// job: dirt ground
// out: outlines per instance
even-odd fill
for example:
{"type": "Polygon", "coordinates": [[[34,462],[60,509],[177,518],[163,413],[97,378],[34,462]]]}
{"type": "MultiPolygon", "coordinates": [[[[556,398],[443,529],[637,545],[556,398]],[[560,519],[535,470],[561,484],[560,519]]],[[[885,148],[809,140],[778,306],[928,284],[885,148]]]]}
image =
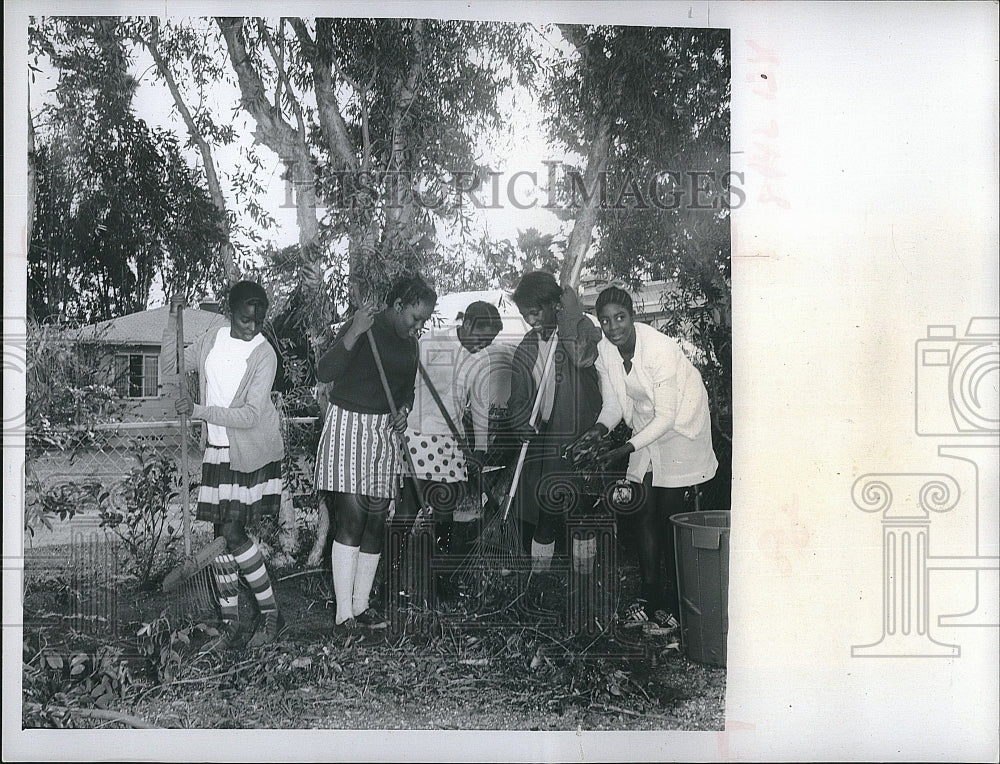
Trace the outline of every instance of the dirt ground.
{"type": "MultiPolygon", "coordinates": [[[[22,719],[25,727],[147,724],[166,728],[586,730],[720,730],[724,726],[725,669],[686,660],[679,634],[620,629],[612,616],[638,587],[637,563],[619,540],[613,570],[599,567],[598,605],[584,606],[584,617],[573,616],[580,606],[569,594],[576,584],[564,559],[557,555],[554,574],[528,596],[521,573],[498,577],[495,570],[464,567],[469,557],[456,556],[449,598],[439,599],[411,565],[406,585],[411,597],[389,603],[390,629],[335,633],[331,577],[327,569],[304,569],[304,559],[287,570],[271,570],[272,582],[288,627],[277,644],[219,654],[200,653],[215,623],[211,592],[196,579],[179,596],[137,589],[108,544],[43,545],[27,551],[25,566],[25,687],[22,719]],[[101,680],[115,689],[94,705],[99,665],[117,664],[117,679],[101,680]],[[52,655],[62,655],[66,660],[54,667],[52,655]]],[[[256,615],[249,591],[241,595],[241,622],[251,625],[256,615]]],[[[471,530],[457,532],[459,549],[476,549],[471,530]]],[[[386,607],[387,582],[381,569],[375,600],[386,607]]]]}

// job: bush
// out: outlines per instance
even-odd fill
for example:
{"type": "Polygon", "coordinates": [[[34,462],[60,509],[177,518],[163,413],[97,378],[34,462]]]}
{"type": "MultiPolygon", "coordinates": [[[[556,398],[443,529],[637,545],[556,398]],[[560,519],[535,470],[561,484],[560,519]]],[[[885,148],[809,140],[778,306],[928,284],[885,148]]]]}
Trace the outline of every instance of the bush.
{"type": "Polygon", "coordinates": [[[133,452],[136,462],[129,475],[117,485],[114,492],[104,491],[100,496],[100,527],[109,529],[122,541],[129,558],[128,563],[132,573],[138,578],[140,588],[149,587],[156,553],[165,531],[169,537],[175,531],[168,521],[168,505],[180,494],[178,468],[170,456],[156,451],[138,441],[133,452]]]}

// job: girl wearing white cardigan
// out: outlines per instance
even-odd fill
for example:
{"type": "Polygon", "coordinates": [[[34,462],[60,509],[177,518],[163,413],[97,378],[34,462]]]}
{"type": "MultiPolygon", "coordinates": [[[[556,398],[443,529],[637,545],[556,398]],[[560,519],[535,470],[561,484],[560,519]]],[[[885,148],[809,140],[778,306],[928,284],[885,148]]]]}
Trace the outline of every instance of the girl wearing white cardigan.
{"type": "Polygon", "coordinates": [[[632,437],[621,448],[598,450],[598,459],[607,466],[628,457],[627,476],[640,501],[633,501],[643,595],[625,611],[625,626],[640,626],[648,622],[662,628],[674,628],[679,610],[673,538],[669,517],[683,511],[685,488],[711,480],[719,466],[712,447],[710,414],[707,393],[699,372],[686,357],[677,342],[648,325],[635,322],[631,297],[621,288],[609,287],[600,293],[595,307],[604,335],[602,342],[613,346],[613,352],[600,352],[596,365],[600,377],[603,405],[596,424],[573,445],[575,450],[592,447],[622,420],[632,429],[632,437]]]}

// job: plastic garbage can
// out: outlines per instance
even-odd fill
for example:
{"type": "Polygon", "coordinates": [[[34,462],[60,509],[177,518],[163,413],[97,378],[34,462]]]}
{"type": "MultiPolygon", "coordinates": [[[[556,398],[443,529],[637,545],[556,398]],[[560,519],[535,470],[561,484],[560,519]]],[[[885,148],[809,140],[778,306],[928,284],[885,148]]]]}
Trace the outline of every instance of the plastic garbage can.
{"type": "Polygon", "coordinates": [[[726,643],[728,628],[728,595],[730,511],[708,510],[675,515],[670,519],[673,525],[677,570],[677,579],[681,608],[680,619],[683,651],[689,659],[697,662],[719,666],[726,666],[726,643]]]}

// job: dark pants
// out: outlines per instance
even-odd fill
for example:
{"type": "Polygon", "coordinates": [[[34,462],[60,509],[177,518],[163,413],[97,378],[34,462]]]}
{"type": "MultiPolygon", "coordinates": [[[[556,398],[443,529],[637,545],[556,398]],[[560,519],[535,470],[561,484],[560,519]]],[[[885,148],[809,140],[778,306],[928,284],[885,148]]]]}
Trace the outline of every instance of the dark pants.
{"type": "Polygon", "coordinates": [[[642,491],[643,500],[630,516],[636,543],[642,580],[642,595],[649,603],[651,609],[661,608],[675,615],[679,614],[679,600],[676,573],[676,558],[673,528],[669,518],[685,510],[685,488],[665,488],[652,486],[652,473],[648,472],[641,485],[633,484],[633,490],[642,491]]]}

